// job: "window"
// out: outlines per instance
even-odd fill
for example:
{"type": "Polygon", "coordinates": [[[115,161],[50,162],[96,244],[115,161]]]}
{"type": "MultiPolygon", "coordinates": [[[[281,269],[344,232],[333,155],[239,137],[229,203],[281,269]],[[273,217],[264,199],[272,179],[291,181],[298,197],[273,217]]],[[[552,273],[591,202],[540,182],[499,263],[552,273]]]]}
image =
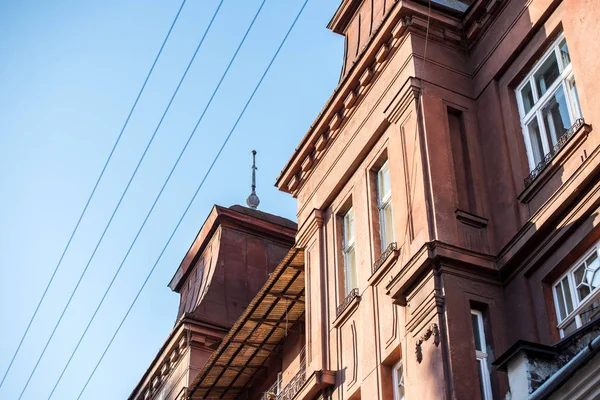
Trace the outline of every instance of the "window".
{"type": "Polygon", "coordinates": [[[517,88],[517,98],[521,119],[521,123],[528,155],[530,169],[534,170],[558,142],[561,136],[566,133],[569,129],[581,115],[576,85],[566,40],[561,34],[523,82],[517,88]]]}
{"type": "Polygon", "coordinates": [[[483,314],[477,310],[471,310],[472,323],[474,335],[475,349],[475,358],[477,362],[481,395],[482,400],[493,400],[492,394],[490,376],[487,357],[488,356],[487,351],[483,319],[483,314]]]}
{"type": "Polygon", "coordinates": [[[387,160],[380,169],[377,174],[378,206],[380,222],[380,234],[382,253],[386,249],[388,245],[394,241],[392,205],[391,196],[391,190],[390,173],[387,160]]]}
{"type": "Polygon", "coordinates": [[[403,374],[402,359],[393,367],[393,386],[394,400],[405,400],[405,392],[403,374]]]}
{"type": "Polygon", "coordinates": [[[600,266],[599,251],[600,243],[598,243],[590,250],[553,285],[554,297],[559,330],[561,337],[569,334],[597,317],[600,313],[600,266]]]}
{"type": "Polygon", "coordinates": [[[345,283],[346,295],[350,294],[351,290],[357,287],[357,279],[356,262],[355,249],[354,226],[354,218],[353,209],[351,207],[343,218],[343,251],[344,261],[345,283]]]}

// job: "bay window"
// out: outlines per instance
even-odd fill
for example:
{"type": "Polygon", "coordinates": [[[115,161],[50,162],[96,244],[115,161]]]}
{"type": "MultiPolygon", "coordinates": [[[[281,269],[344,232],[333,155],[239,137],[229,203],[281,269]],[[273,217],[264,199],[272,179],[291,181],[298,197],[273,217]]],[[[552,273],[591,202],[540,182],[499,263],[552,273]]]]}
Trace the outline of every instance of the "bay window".
{"type": "Polygon", "coordinates": [[[600,272],[599,243],[598,243],[557,280],[553,286],[553,290],[558,326],[561,337],[569,334],[597,317],[600,313],[600,272]]]}
{"type": "Polygon", "coordinates": [[[534,66],[531,72],[517,88],[517,98],[530,170],[534,170],[544,159],[547,155],[551,155],[560,139],[581,116],[576,84],[573,72],[568,48],[565,37],[561,34],[539,61],[534,66]]]}

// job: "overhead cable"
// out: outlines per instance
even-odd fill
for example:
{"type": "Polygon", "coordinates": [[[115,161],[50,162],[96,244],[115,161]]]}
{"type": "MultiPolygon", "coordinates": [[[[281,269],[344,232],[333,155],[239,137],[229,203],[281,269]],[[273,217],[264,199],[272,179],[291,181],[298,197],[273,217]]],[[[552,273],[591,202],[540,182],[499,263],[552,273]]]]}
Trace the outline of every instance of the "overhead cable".
{"type": "Polygon", "coordinates": [[[109,342],[88,378],[77,398],[79,400],[96,372],[98,368],[111,346],[138,299],[152,275],[174,236],[200,191],[203,185],[216,163],[238,125],[277,57],[299,19],[309,0],[305,0],[302,6],[275,53],[246,103],[233,126],[219,149],[212,162],[183,213],[150,271],[148,273],[143,283],[129,307],[109,342]]]}
{"type": "Polygon", "coordinates": [[[71,293],[69,298],[42,351],[22,390],[18,399],[21,399],[30,382],[54,335],[75,295],[94,257],[102,242],[134,179],[165,118],[189,71],[220,9],[225,0],[221,0],[203,34],[201,39],[192,56],[171,98],[141,156],[131,176],[98,241],[79,278],[77,283],[71,293]]]}
{"type": "Polygon", "coordinates": [[[100,173],[72,232],[53,272],[34,311],[6,370],[0,383],[1,388],[19,352],[35,318],[59,269],[84,216],[101,180],[127,126],[151,76],[158,61],[175,25],[187,0],[183,0],[175,16],[147,75],[141,87],[116,140],[113,145],[108,157],[100,173]]]}

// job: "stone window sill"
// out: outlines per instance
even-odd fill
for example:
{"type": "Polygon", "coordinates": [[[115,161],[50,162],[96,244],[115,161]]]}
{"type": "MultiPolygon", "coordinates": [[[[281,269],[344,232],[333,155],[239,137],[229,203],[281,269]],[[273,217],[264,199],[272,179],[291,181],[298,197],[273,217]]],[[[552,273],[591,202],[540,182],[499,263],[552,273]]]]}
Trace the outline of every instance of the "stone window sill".
{"type": "Polygon", "coordinates": [[[360,302],[361,297],[358,293],[358,289],[354,289],[357,293],[353,295],[351,299],[347,301],[347,303],[344,307],[337,315],[337,316],[333,322],[333,327],[337,328],[345,322],[357,309],[360,302]]]}

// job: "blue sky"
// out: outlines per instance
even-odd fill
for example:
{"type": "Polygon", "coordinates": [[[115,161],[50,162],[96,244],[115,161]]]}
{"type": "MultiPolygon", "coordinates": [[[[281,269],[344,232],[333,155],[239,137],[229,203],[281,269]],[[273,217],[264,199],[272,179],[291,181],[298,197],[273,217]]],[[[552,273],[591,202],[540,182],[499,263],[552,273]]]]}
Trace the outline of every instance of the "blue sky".
{"type": "MultiPolygon", "coordinates": [[[[181,1],[177,0],[3,0],[0,4],[0,227],[0,320],[3,328],[0,343],[0,378],[3,374],[70,234],[181,1]]],[[[273,186],[276,177],[338,82],[343,52],[343,39],[325,28],[341,0],[310,0],[308,6],[203,188],[115,342],[81,399],[126,399],[163,342],[176,318],[178,296],[166,286],[213,204],[230,205],[243,202],[249,193],[251,149],[258,150],[258,191],[262,210],[295,219],[296,201],[273,186]]],[[[46,399],[93,311],[120,262],[256,10],[262,0],[225,0],[224,5],[121,207],[23,398],[46,399]]],[[[304,0],[269,0],[184,156],[98,316],[52,399],[75,399],[186,206],[214,156],[304,0]]],[[[18,357],[0,392],[0,399],[16,400],[129,178],[219,0],[188,0],[145,92],[18,357]]]]}

